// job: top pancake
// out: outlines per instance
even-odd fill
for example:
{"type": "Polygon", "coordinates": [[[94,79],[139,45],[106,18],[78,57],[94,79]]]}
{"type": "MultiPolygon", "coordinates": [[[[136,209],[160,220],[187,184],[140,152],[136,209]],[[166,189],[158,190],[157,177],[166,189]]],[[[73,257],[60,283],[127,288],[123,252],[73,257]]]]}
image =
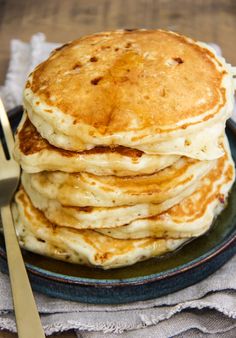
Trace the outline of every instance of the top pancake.
{"type": "Polygon", "coordinates": [[[217,147],[217,142],[212,142],[212,136],[217,140],[223,131],[225,119],[230,115],[232,108],[232,76],[228,67],[223,60],[219,60],[206,46],[174,33],[157,30],[151,31],[138,30],[134,31],[119,31],[96,34],[76,40],[54,51],[48,59],[37,67],[29,77],[24,94],[24,102],[31,120],[42,136],[52,144],[64,149],[80,151],[93,148],[98,145],[121,145],[142,150],[148,153],[167,153],[185,155],[192,153],[194,158],[207,159],[210,153],[212,159],[221,156],[222,152],[217,147]],[[195,133],[204,129],[205,133],[204,143],[201,137],[193,142],[195,133]],[[201,157],[200,152],[208,142],[216,145],[214,149],[206,147],[201,157]],[[214,127],[214,132],[209,131],[214,127]]]}

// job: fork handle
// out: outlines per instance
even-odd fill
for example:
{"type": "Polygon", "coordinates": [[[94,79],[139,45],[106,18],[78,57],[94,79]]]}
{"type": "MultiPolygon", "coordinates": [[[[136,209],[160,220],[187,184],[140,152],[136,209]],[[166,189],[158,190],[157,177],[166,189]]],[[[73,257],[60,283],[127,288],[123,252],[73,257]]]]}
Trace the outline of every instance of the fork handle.
{"type": "Polygon", "coordinates": [[[13,300],[14,306],[17,329],[19,338],[45,338],[44,332],[41,323],[28,277],[21,252],[18,242],[13,222],[11,210],[9,205],[1,207],[1,214],[4,233],[7,256],[8,266],[13,300]]]}

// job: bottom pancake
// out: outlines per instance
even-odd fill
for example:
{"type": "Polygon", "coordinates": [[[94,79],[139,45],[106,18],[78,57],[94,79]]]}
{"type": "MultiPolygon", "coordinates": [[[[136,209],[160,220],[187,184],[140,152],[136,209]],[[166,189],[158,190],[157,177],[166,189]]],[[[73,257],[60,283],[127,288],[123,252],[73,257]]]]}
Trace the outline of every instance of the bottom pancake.
{"type": "Polygon", "coordinates": [[[159,256],[171,251],[175,250],[186,242],[186,239],[154,239],[150,238],[133,240],[124,240],[114,239],[92,230],[79,230],[65,227],[57,226],[49,222],[41,212],[33,206],[28,197],[21,187],[15,196],[15,202],[12,206],[16,230],[21,247],[36,253],[72,263],[81,264],[107,269],[116,268],[129,265],[154,257],[159,256]]]}

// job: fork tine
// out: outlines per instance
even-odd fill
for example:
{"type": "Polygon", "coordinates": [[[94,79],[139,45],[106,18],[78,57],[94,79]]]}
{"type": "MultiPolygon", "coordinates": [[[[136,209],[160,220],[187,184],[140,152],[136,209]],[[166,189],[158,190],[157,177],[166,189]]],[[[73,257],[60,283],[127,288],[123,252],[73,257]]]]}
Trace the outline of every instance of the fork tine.
{"type": "Polygon", "coordinates": [[[14,147],[14,140],[8,117],[7,115],[1,99],[0,100],[0,118],[2,126],[3,131],[8,149],[10,157],[11,157],[11,153],[14,147]]]}

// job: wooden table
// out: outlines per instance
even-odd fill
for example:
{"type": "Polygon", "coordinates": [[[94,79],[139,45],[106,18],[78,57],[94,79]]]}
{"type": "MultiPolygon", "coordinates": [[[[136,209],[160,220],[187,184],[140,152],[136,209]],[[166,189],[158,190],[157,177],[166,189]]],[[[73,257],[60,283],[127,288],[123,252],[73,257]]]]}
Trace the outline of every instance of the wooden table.
{"type": "MultiPolygon", "coordinates": [[[[31,35],[39,31],[45,33],[49,41],[64,42],[89,33],[120,28],[135,28],[139,27],[150,28],[161,28],[176,31],[206,42],[214,42],[220,45],[227,60],[236,66],[236,1],[232,0],[138,0],[45,0],[38,1],[30,0],[0,0],[0,85],[4,81],[9,59],[9,43],[12,38],[17,38],[29,41],[31,35]]],[[[17,336],[7,333],[0,333],[0,337],[15,337],[17,336]]],[[[76,335],[72,333],[59,335],[61,337],[70,338],[76,335]]]]}

